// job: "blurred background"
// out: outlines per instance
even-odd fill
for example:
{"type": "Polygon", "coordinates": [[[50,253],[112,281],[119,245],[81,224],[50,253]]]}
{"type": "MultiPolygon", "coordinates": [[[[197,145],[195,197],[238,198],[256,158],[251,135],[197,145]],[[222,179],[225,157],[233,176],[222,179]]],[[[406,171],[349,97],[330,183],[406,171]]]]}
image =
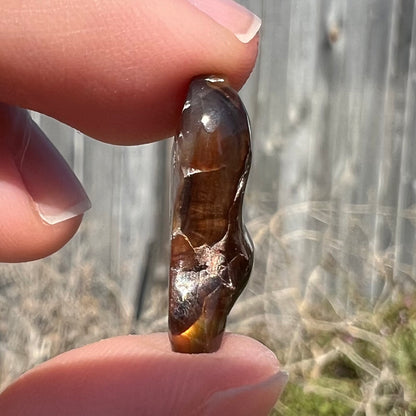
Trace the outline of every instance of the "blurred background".
{"type": "MultiPolygon", "coordinates": [[[[245,218],[255,245],[255,264],[251,281],[229,317],[228,330],[252,336],[272,348],[290,374],[289,385],[271,415],[416,415],[416,162],[416,116],[416,8],[413,0],[240,0],[263,19],[259,60],[241,95],[252,120],[254,161],[245,201],[245,218]]],[[[32,115],[66,158],[86,188],[93,204],[76,236],[63,250],[41,261],[14,265],[0,264],[0,390],[30,367],[66,350],[117,334],[162,331],[167,330],[167,290],[169,251],[169,212],[170,140],[140,147],[122,148],[96,142],[44,115],[32,115]]]]}

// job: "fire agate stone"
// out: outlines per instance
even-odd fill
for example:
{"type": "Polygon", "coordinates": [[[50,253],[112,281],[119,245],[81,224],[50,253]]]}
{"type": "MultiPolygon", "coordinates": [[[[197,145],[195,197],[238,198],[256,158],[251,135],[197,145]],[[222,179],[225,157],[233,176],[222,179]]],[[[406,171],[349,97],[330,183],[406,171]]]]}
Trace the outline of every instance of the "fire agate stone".
{"type": "Polygon", "coordinates": [[[188,353],[214,352],[220,347],[228,313],[248,281],[252,266],[253,252],[252,244],[242,221],[242,204],[251,161],[250,130],[246,111],[238,95],[223,78],[210,76],[193,79],[191,83],[186,101],[183,107],[181,125],[173,145],[172,222],[169,300],[169,334],[173,351],[188,353]]]}

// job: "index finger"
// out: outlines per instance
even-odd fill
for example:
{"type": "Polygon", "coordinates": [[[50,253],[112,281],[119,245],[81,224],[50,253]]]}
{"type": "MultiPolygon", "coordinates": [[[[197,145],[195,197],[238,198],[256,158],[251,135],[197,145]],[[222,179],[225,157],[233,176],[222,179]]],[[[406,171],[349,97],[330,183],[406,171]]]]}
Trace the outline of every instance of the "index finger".
{"type": "Polygon", "coordinates": [[[111,0],[96,1],[74,0],[65,1],[39,0],[3,0],[0,18],[0,101],[48,114],[100,140],[120,144],[139,144],[164,138],[173,135],[190,78],[207,73],[222,74],[228,77],[233,88],[240,88],[252,71],[257,51],[257,39],[255,35],[260,20],[240,6],[236,8],[230,0],[210,1],[215,7],[205,7],[205,12],[220,15],[222,6],[228,18],[216,20],[193,5],[197,4],[201,7],[210,2],[202,0],[127,0],[122,2],[111,0]],[[236,20],[243,22],[243,27],[236,26],[240,32],[248,31],[250,36],[242,42],[232,31],[236,20]]]}

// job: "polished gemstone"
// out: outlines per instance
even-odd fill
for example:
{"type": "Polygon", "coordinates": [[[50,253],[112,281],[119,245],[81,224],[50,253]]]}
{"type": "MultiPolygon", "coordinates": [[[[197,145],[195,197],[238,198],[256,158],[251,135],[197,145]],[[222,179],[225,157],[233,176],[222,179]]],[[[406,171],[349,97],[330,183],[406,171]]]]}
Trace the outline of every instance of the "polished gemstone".
{"type": "Polygon", "coordinates": [[[211,76],[196,78],[191,82],[187,98],[183,108],[181,125],[173,145],[172,214],[169,304],[169,333],[173,351],[192,353],[213,352],[219,348],[228,313],[248,281],[252,266],[253,248],[242,220],[242,204],[251,161],[250,130],[246,111],[238,95],[223,78],[211,76]]]}

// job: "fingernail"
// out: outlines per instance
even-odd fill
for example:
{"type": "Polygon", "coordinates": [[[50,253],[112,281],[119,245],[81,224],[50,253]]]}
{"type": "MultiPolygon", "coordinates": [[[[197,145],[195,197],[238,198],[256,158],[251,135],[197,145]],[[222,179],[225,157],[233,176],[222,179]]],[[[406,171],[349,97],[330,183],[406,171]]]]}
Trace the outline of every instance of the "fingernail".
{"type": "Polygon", "coordinates": [[[19,171],[26,188],[32,198],[41,218],[47,223],[53,225],[77,216],[88,210],[91,206],[90,200],[81,184],[65,160],[42,131],[32,119],[27,111],[9,106],[9,116],[13,124],[9,130],[8,143],[15,160],[16,166],[19,171]]]}
{"type": "Polygon", "coordinates": [[[284,371],[280,371],[269,378],[256,384],[252,385],[244,386],[214,393],[207,401],[203,408],[202,414],[205,416],[223,414],[236,414],[236,409],[244,409],[243,415],[268,415],[270,411],[278,400],[288,381],[288,373],[284,371]]]}
{"type": "Polygon", "coordinates": [[[253,13],[241,5],[232,0],[187,0],[200,10],[208,15],[218,23],[232,32],[241,42],[246,43],[253,39],[259,30],[261,25],[261,19],[253,13]]]}

